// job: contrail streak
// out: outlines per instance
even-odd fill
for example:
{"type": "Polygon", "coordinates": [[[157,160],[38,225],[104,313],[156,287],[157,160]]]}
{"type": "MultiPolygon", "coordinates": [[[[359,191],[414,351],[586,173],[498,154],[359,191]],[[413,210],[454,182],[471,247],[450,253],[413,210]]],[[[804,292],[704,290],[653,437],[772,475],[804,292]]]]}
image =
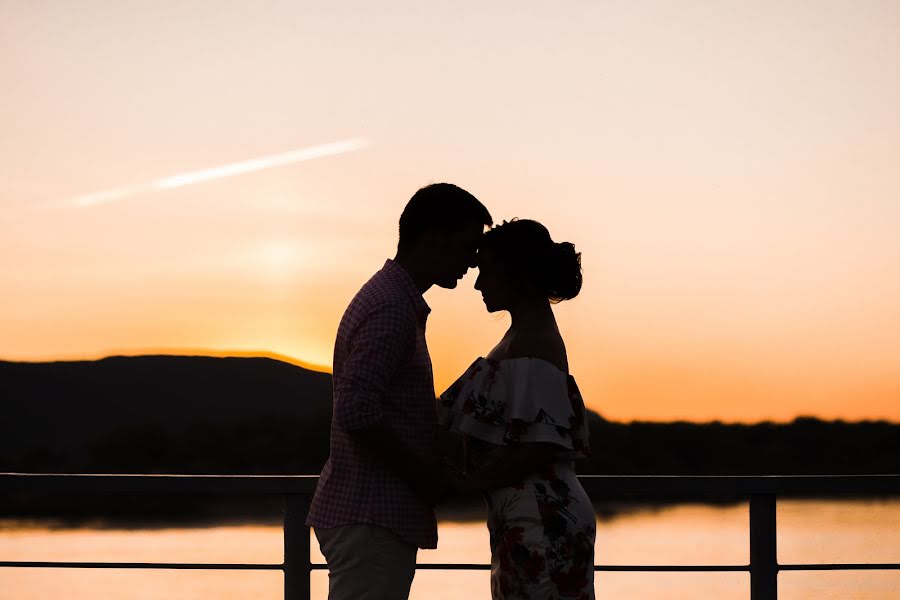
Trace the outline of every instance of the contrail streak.
{"type": "Polygon", "coordinates": [[[155,191],[162,191],[213,180],[315,159],[359,150],[368,144],[364,138],[354,138],[262,157],[212,168],[167,177],[148,183],[128,186],[87,194],[74,198],[71,202],[79,206],[87,207],[111,202],[135,195],[155,191]]]}

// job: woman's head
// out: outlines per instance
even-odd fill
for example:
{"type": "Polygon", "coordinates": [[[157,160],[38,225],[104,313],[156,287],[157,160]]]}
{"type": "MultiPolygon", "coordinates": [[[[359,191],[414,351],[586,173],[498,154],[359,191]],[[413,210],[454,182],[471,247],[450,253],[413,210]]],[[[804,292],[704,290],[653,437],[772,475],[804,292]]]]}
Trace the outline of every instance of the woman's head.
{"type": "Polygon", "coordinates": [[[581,254],[568,242],[557,243],[553,241],[547,229],[536,221],[515,219],[492,228],[483,237],[478,256],[479,275],[474,287],[481,291],[488,311],[508,310],[513,304],[531,300],[549,301],[555,303],[573,298],[578,295],[582,285],[581,254]]]}

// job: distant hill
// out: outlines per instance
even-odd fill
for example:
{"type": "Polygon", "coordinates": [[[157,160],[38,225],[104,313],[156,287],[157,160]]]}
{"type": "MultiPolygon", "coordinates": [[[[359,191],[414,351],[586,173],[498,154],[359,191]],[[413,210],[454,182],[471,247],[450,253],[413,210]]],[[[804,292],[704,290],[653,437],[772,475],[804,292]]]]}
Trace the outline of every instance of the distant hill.
{"type": "Polygon", "coordinates": [[[182,472],[186,473],[317,472],[326,459],[331,413],[331,376],[268,358],[230,358],[163,356],[113,357],[95,361],[36,363],[0,362],[3,419],[0,425],[0,471],[69,472],[182,472]]]}
{"type": "Polygon", "coordinates": [[[643,422],[622,423],[608,422],[593,414],[590,422],[593,457],[579,472],[587,474],[729,475],[900,474],[900,425],[883,421],[848,422],[840,421],[824,421],[810,417],[800,417],[789,423],[771,423],[739,424],[675,422],[665,423],[643,422]]]}

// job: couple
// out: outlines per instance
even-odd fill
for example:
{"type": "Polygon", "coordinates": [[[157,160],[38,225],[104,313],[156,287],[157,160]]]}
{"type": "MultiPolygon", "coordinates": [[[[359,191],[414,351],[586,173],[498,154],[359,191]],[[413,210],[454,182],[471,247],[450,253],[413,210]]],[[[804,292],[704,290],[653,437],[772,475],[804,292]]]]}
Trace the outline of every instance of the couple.
{"type": "Polygon", "coordinates": [[[592,504],[575,476],[571,460],[589,454],[585,408],[574,380],[568,373],[565,347],[551,309],[553,303],[577,296],[581,286],[580,256],[571,243],[554,243],[545,227],[534,221],[517,220],[494,227],[488,210],[471,194],[453,184],[439,183],[418,190],[400,216],[398,251],[354,296],[339,325],[334,353],[334,402],[330,457],[322,472],[306,523],[313,527],[329,569],[329,600],[406,600],[415,572],[417,548],[436,548],[437,530],[433,507],[451,488],[480,491],[487,500],[491,551],[491,591],[493,599],[592,600],[595,521],[592,504]],[[510,311],[512,326],[484,358],[478,358],[435,403],[432,368],[424,333],[430,309],[421,295],[434,285],[450,289],[475,265],[480,271],[474,287],[481,291],[488,312],[510,311]],[[463,475],[449,475],[439,446],[439,426],[463,437],[465,452],[463,475]]]}

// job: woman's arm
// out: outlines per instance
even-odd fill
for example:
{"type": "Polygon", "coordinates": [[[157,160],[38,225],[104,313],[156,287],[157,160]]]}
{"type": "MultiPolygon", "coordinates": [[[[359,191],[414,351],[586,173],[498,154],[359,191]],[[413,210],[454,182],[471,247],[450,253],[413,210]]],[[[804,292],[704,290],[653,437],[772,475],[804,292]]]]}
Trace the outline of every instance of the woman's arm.
{"type": "Polygon", "coordinates": [[[548,443],[522,443],[507,446],[498,451],[494,460],[466,478],[466,485],[481,491],[488,491],[517,484],[530,475],[543,471],[553,463],[558,453],[564,449],[556,444],[548,443]]]}

